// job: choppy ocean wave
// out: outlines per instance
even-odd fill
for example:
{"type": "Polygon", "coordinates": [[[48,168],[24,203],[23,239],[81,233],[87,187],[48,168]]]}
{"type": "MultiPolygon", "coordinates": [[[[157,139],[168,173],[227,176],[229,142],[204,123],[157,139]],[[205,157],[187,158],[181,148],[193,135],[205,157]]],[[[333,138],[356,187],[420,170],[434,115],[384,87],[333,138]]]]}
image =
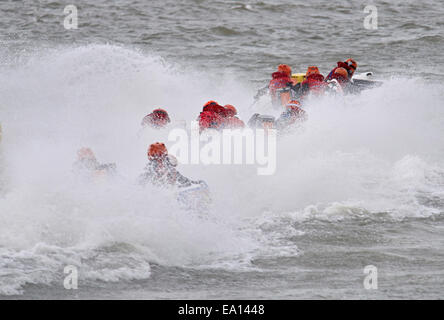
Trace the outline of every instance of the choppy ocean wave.
{"type": "Polygon", "coordinates": [[[378,30],[366,30],[363,25],[365,2],[246,1],[123,1],[111,6],[108,1],[78,1],[79,30],[66,31],[63,27],[65,2],[53,1],[0,2],[0,122],[4,131],[0,149],[0,297],[5,298],[89,298],[93,297],[166,298],[282,298],[442,298],[444,183],[444,85],[442,22],[443,7],[440,1],[376,3],[379,16],[378,30]],[[179,166],[186,176],[207,181],[214,201],[207,216],[191,215],[178,206],[173,195],[153,188],[141,188],[134,182],[146,163],[146,145],[167,135],[138,135],[141,118],[158,105],[168,110],[175,121],[194,121],[206,100],[234,104],[245,122],[255,112],[275,114],[266,97],[253,106],[252,96],[265,85],[278,64],[289,63],[295,72],[305,72],[307,65],[318,65],[325,75],[340,60],[351,56],[358,60],[358,71],[372,71],[384,85],[352,96],[310,99],[305,105],[309,118],[302,128],[278,140],[276,174],[260,178],[253,169],[240,166],[179,166]],[[101,162],[117,162],[118,178],[90,184],[78,181],[71,171],[77,148],[91,146],[101,162]],[[373,294],[362,290],[362,267],[373,264],[381,270],[380,290],[373,294]],[[68,265],[79,267],[80,287],[75,296],[63,288],[64,268],[68,265]]]}
{"type": "Polygon", "coordinates": [[[150,280],[152,264],[168,267],[256,272],[264,261],[299,257],[304,251],[299,248],[297,239],[307,234],[306,224],[343,223],[394,223],[410,219],[441,220],[444,200],[444,169],[442,165],[443,126],[442,85],[418,79],[397,78],[386,79],[384,85],[356,96],[313,99],[306,104],[309,119],[302,130],[281,139],[278,145],[278,169],[276,175],[265,178],[236,167],[183,167],[189,176],[207,180],[215,201],[208,218],[192,216],[175,206],[171,195],[151,189],[140,189],[134,182],[144,163],[145,148],[150,141],[141,141],[136,137],[140,120],[152,106],[162,105],[174,116],[190,122],[198,113],[202,103],[211,98],[238,106],[242,118],[247,119],[256,108],[268,108],[265,100],[255,107],[249,108],[255,87],[226,76],[222,86],[215,87],[198,82],[202,72],[185,73],[159,57],[120,46],[90,45],[37,51],[4,67],[1,73],[1,110],[4,135],[2,146],[2,180],[0,242],[0,292],[4,295],[20,295],[28,285],[61,286],[64,266],[72,264],[81,268],[83,284],[150,280]],[[117,161],[120,178],[103,184],[85,186],[74,179],[70,170],[77,147],[91,145],[102,160],[117,161]]]}

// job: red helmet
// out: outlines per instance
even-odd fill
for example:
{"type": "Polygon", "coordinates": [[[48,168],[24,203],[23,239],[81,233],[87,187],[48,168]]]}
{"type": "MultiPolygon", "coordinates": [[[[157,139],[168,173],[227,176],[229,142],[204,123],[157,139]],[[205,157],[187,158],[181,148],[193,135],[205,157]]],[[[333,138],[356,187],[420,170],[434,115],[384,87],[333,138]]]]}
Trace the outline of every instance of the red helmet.
{"type": "Polygon", "coordinates": [[[227,116],[227,109],[216,102],[214,101],[208,101],[204,106],[202,112],[211,112],[216,113],[221,116],[223,117],[227,116]]]}
{"type": "Polygon", "coordinates": [[[155,127],[162,127],[166,125],[171,122],[171,121],[167,112],[163,109],[158,108],[158,109],[153,110],[152,113],[151,113],[144,117],[142,121],[142,125],[144,126],[149,125],[155,127]]]}
{"type": "Polygon", "coordinates": [[[213,105],[219,105],[216,101],[212,100],[211,100],[207,102],[206,102],[203,107],[204,110],[205,108],[213,105]]]}
{"type": "Polygon", "coordinates": [[[84,147],[83,147],[77,151],[78,158],[82,160],[95,160],[96,158],[93,152],[90,148],[84,147]]]}
{"type": "Polygon", "coordinates": [[[153,110],[152,114],[153,116],[153,120],[155,121],[157,120],[163,122],[169,123],[170,121],[169,115],[168,114],[166,110],[159,108],[154,110],[153,110]]]}
{"type": "Polygon", "coordinates": [[[357,64],[355,60],[351,58],[347,59],[345,62],[349,67],[353,69],[353,73],[356,70],[358,65],[357,64]]]}
{"type": "Polygon", "coordinates": [[[345,78],[346,80],[348,77],[348,73],[346,69],[344,68],[337,68],[334,73],[335,74],[339,75],[345,78]]]}
{"type": "Polygon", "coordinates": [[[147,156],[148,154],[148,159],[151,160],[160,158],[165,157],[168,155],[168,152],[166,147],[165,144],[157,142],[152,144],[151,144],[148,149],[147,156]]]}
{"type": "Polygon", "coordinates": [[[320,73],[318,67],[314,66],[309,66],[307,69],[306,76],[308,76],[312,74],[318,74],[320,73]]]}
{"type": "Polygon", "coordinates": [[[278,66],[278,71],[281,72],[285,73],[286,75],[290,77],[292,72],[291,69],[291,67],[285,64],[282,64],[278,66]]]}
{"type": "Polygon", "coordinates": [[[223,107],[226,109],[227,113],[227,115],[232,117],[236,115],[237,115],[237,111],[235,107],[232,105],[230,105],[228,104],[223,107]]]}

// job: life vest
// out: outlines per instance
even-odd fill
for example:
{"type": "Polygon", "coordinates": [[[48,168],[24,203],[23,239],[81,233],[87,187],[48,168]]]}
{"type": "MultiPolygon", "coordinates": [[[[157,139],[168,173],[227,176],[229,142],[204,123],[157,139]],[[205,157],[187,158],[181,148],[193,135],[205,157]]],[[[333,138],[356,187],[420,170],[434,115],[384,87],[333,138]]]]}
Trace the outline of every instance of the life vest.
{"type": "Polygon", "coordinates": [[[292,82],[290,77],[285,73],[281,72],[274,72],[272,75],[272,79],[269,84],[269,91],[272,98],[273,103],[278,102],[280,103],[278,98],[278,90],[281,89],[287,88],[288,84],[292,82]]]}
{"type": "Polygon", "coordinates": [[[326,80],[330,80],[334,79],[333,76],[335,72],[338,68],[342,68],[346,69],[349,74],[352,70],[350,66],[347,63],[343,62],[337,62],[337,67],[336,67],[333,69],[331,71],[325,79],[326,80]]]}
{"type": "Polygon", "coordinates": [[[308,76],[306,80],[301,83],[299,87],[298,88],[298,84],[295,88],[296,89],[295,93],[296,92],[295,96],[299,99],[304,99],[309,93],[313,93],[319,95],[325,92],[327,85],[324,81],[324,77],[320,74],[312,74],[308,76]]]}
{"type": "Polygon", "coordinates": [[[215,112],[206,111],[202,111],[204,112],[201,112],[198,119],[199,121],[199,126],[201,131],[211,128],[217,129],[221,129],[223,125],[224,120],[222,116],[215,112]]]}
{"type": "Polygon", "coordinates": [[[326,85],[324,81],[324,77],[323,75],[318,73],[319,74],[312,74],[307,77],[307,81],[306,79],[302,84],[306,83],[310,92],[321,93],[323,93],[325,89],[326,85]]]}
{"type": "Polygon", "coordinates": [[[310,74],[304,82],[302,82],[302,85],[307,85],[308,87],[309,92],[311,92],[319,94],[323,93],[326,87],[326,83],[324,81],[324,76],[320,74],[310,74]]]}
{"type": "Polygon", "coordinates": [[[234,116],[232,117],[225,118],[224,123],[224,128],[236,129],[240,129],[245,127],[245,125],[243,121],[238,118],[234,116]]]}
{"type": "Polygon", "coordinates": [[[203,112],[208,112],[215,113],[220,116],[222,117],[226,117],[227,115],[227,110],[222,106],[216,104],[212,104],[203,108],[203,112]]]}
{"type": "Polygon", "coordinates": [[[172,165],[169,164],[166,157],[158,158],[150,160],[145,169],[146,171],[146,179],[149,179],[151,183],[155,185],[160,186],[175,185],[177,178],[177,172],[172,165]]]}
{"type": "Polygon", "coordinates": [[[282,113],[275,123],[277,129],[281,130],[285,130],[289,129],[295,124],[301,121],[303,121],[307,119],[306,113],[304,110],[298,107],[294,107],[290,109],[289,109],[282,113]]]}
{"type": "Polygon", "coordinates": [[[307,115],[305,111],[301,108],[300,107],[296,107],[291,110],[286,111],[286,114],[283,116],[288,118],[290,123],[292,124],[299,120],[306,120],[307,115]]]}
{"type": "Polygon", "coordinates": [[[341,85],[342,89],[346,88],[350,82],[350,80],[341,75],[337,74],[333,74],[331,78],[332,80],[335,79],[337,80],[340,85],[341,85]]]}

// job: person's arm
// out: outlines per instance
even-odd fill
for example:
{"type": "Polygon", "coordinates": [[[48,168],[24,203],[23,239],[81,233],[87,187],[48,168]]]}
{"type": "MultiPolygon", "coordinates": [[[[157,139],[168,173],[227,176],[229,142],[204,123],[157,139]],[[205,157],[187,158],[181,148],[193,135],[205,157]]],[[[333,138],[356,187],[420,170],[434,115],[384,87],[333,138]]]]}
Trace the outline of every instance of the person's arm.
{"type": "Polygon", "coordinates": [[[176,179],[176,184],[180,187],[186,187],[190,186],[195,182],[184,176],[176,170],[175,169],[176,179]]]}
{"type": "Polygon", "coordinates": [[[254,101],[257,101],[268,92],[269,88],[269,85],[268,85],[264,87],[258,90],[258,91],[254,97],[254,101]]]}
{"type": "Polygon", "coordinates": [[[148,183],[152,181],[154,171],[153,170],[152,166],[149,164],[146,165],[145,170],[142,174],[140,174],[137,180],[138,184],[142,185],[146,185],[148,183]]]}
{"type": "Polygon", "coordinates": [[[175,175],[175,181],[177,186],[180,187],[188,187],[192,185],[205,183],[204,181],[200,180],[197,181],[193,180],[190,179],[184,176],[175,169],[172,170],[174,170],[173,174],[175,175]]]}
{"type": "Polygon", "coordinates": [[[331,80],[334,72],[336,68],[335,68],[331,70],[329,74],[325,77],[324,81],[326,81],[331,80]]]}

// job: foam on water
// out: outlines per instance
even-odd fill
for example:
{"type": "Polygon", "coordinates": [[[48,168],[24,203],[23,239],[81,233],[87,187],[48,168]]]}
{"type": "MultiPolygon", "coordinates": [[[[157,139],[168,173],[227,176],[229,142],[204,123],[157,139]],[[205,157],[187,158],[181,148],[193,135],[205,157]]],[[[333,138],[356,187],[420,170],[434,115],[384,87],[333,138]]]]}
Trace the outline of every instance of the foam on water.
{"type": "Polygon", "coordinates": [[[255,92],[250,83],[242,83],[223,73],[215,75],[190,71],[185,72],[155,56],[119,46],[91,45],[38,51],[3,67],[0,73],[0,120],[3,126],[1,180],[4,185],[0,199],[0,294],[18,294],[26,283],[49,284],[62,280],[64,267],[71,264],[81,266],[86,281],[114,281],[149,278],[151,263],[169,266],[240,268],[251,267],[250,260],[260,256],[293,256],[299,254],[297,249],[286,240],[299,231],[291,227],[291,222],[309,219],[343,219],[367,217],[383,212],[394,218],[435,216],[442,213],[444,194],[444,133],[443,86],[418,79],[393,78],[387,80],[383,86],[354,96],[311,99],[306,105],[309,118],[302,128],[278,141],[277,172],[271,176],[257,176],[255,170],[241,166],[180,166],[180,170],[192,178],[207,180],[215,202],[207,219],[192,215],[179,209],[172,194],[149,187],[141,188],[134,183],[145,162],[146,146],[153,141],[140,140],[137,135],[142,117],[158,105],[166,108],[175,119],[195,120],[204,101],[212,99],[237,106],[241,117],[246,121],[253,111],[249,106],[255,92]],[[114,180],[85,185],[74,178],[70,168],[80,146],[91,146],[101,162],[117,162],[119,176],[114,180]]]}

